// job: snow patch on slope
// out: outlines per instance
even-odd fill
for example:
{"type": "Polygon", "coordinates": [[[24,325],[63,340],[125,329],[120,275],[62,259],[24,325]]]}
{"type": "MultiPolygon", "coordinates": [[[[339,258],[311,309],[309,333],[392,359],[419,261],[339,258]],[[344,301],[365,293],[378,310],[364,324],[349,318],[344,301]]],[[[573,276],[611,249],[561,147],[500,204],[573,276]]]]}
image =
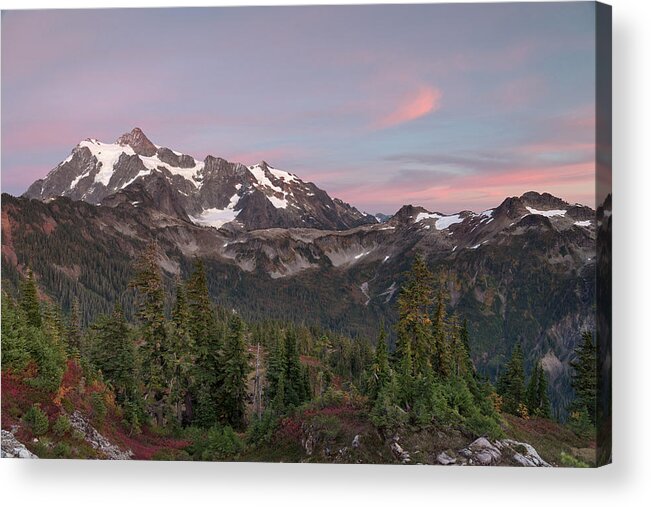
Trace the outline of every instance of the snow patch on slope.
{"type": "Polygon", "coordinates": [[[425,213],[421,212],[416,216],[415,223],[417,223],[423,220],[428,219],[436,219],[441,217],[443,216],[437,213],[425,213]]]}
{"type": "Polygon", "coordinates": [[[526,208],[531,214],[540,215],[547,217],[565,216],[567,210],[539,210],[526,206],[526,208]]]}
{"type": "Polygon", "coordinates": [[[204,209],[198,216],[192,216],[190,217],[193,222],[198,225],[214,227],[219,228],[225,224],[234,221],[239,213],[240,212],[234,209],[239,201],[240,197],[238,194],[234,194],[231,198],[229,203],[226,208],[221,209],[215,208],[204,209]]]}
{"type": "Polygon", "coordinates": [[[436,222],[435,226],[437,230],[443,230],[454,224],[463,222],[464,218],[461,218],[459,214],[454,214],[456,215],[444,216],[440,217],[436,222]]]}

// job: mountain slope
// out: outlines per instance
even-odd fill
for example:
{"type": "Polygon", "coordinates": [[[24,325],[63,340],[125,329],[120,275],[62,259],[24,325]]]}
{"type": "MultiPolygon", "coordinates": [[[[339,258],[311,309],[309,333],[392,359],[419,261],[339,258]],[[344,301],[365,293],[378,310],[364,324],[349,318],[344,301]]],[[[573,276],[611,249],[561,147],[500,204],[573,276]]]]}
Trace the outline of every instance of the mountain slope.
{"type": "Polygon", "coordinates": [[[44,179],[35,181],[23,195],[28,198],[46,200],[61,196],[98,205],[106,198],[147,177],[158,177],[166,180],[176,201],[175,207],[184,209],[184,218],[197,224],[218,228],[227,225],[248,230],[275,227],[304,227],[339,230],[377,221],[374,217],[363,213],[338,199],[333,199],[325,192],[312,183],[302,181],[296,176],[272,167],[263,161],[252,166],[229,162],[221,158],[207,156],[203,161],[152,143],[138,127],[120,137],[114,143],[103,143],[94,139],[83,140],[72,150],[71,155],[53,169],[44,179]]]}
{"type": "Polygon", "coordinates": [[[27,266],[34,270],[43,289],[67,307],[74,296],[80,298],[87,321],[100,312],[108,311],[116,297],[129,302],[128,282],[132,274],[132,262],[148,241],[156,240],[160,248],[160,263],[166,274],[169,291],[177,274],[187,274],[194,256],[202,257],[207,265],[211,295],[220,303],[234,305],[246,318],[278,318],[312,322],[356,336],[375,336],[380,318],[391,324],[396,320],[395,304],[405,273],[417,252],[423,255],[432,270],[445,275],[452,296],[449,309],[468,321],[479,371],[494,378],[516,342],[523,345],[529,365],[541,358],[551,380],[555,408],[561,408],[570,395],[568,362],[582,330],[594,328],[595,266],[595,212],[586,206],[572,205],[550,195],[531,192],[504,200],[498,207],[477,214],[466,210],[449,216],[414,206],[404,206],[388,222],[363,225],[342,231],[301,228],[274,228],[250,230],[232,226],[217,229],[192,222],[170,179],[157,172],[143,176],[105,198],[100,206],[58,197],[46,203],[3,195],[2,265],[4,278],[12,284],[27,266]]]}

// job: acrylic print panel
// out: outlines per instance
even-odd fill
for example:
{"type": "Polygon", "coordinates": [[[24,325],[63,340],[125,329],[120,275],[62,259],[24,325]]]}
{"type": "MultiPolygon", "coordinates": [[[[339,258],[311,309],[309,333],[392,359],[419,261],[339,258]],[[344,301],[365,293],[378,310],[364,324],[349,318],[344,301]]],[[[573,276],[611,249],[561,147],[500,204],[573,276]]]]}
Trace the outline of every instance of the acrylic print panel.
{"type": "Polygon", "coordinates": [[[2,457],[18,457],[570,467],[598,466],[610,462],[611,378],[610,6],[589,2],[554,3],[5,11],[2,20],[2,457]]]}

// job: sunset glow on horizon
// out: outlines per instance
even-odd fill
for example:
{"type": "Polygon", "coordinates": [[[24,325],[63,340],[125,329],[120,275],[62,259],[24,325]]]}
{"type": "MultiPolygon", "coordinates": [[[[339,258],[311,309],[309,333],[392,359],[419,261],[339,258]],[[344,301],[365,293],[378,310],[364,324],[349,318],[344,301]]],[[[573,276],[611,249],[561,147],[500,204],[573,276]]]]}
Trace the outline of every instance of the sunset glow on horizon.
{"type": "Polygon", "coordinates": [[[587,1],[566,3],[458,4],[349,6],[2,11],[2,191],[19,195],[68,156],[75,144],[88,137],[110,142],[138,125],[153,142],[201,159],[210,154],[249,165],[265,159],[270,165],[291,172],[364,211],[392,213],[406,203],[441,212],[479,211],[499,205],[504,198],[529,191],[548,192],[571,202],[595,206],[595,6],[587,1]]]}

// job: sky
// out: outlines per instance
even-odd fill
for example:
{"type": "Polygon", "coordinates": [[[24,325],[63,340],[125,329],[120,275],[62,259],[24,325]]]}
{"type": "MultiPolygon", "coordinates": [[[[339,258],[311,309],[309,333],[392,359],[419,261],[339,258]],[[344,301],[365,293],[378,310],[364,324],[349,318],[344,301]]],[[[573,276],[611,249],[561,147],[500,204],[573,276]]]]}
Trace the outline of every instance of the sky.
{"type": "Polygon", "coordinates": [[[203,159],[208,154],[247,164],[263,161],[290,172],[365,211],[392,213],[404,204],[420,205],[432,211],[481,210],[496,206],[506,197],[534,190],[595,207],[595,8],[592,2],[563,3],[465,4],[356,6],[2,11],[2,171],[2,191],[17,195],[67,157],[75,145],[88,137],[110,142],[138,125],[153,142],[203,159]]]}

